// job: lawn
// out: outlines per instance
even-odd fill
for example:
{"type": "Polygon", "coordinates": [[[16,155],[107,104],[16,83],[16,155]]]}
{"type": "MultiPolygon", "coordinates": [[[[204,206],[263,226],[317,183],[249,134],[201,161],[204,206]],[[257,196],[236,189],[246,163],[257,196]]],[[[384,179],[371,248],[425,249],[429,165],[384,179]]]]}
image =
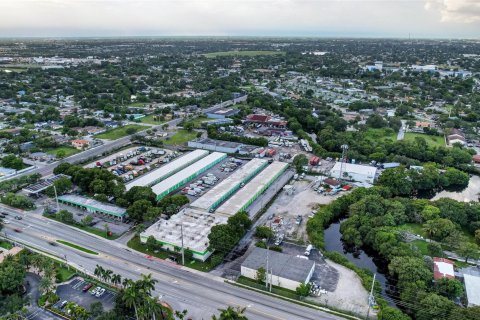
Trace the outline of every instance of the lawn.
{"type": "Polygon", "coordinates": [[[426,237],[428,237],[423,229],[422,225],[418,224],[411,223],[407,223],[399,226],[398,227],[400,230],[407,231],[413,234],[418,235],[419,235],[425,238],[426,237]]]}
{"type": "Polygon", "coordinates": [[[391,129],[377,129],[369,128],[365,133],[365,138],[369,139],[373,141],[379,141],[383,142],[388,139],[395,141],[397,140],[397,133],[395,132],[391,129]]]}
{"type": "Polygon", "coordinates": [[[184,144],[189,141],[195,139],[197,135],[197,133],[193,131],[191,133],[184,129],[180,130],[172,136],[166,139],[164,143],[167,145],[177,145],[184,144]]]}
{"type": "Polygon", "coordinates": [[[429,250],[428,249],[428,244],[426,241],[420,240],[415,240],[411,242],[417,247],[422,255],[431,256],[431,254],[429,250]]]}
{"type": "MultiPolygon", "coordinates": [[[[281,296],[297,300],[299,300],[299,297],[295,291],[272,285],[272,293],[277,294],[281,296]]],[[[247,286],[266,291],[266,287],[263,283],[261,284],[254,280],[243,276],[240,276],[237,281],[239,283],[247,286]]]]}
{"type": "Polygon", "coordinates": [[[223,52],[215,52],[203,54],[203,56],[207,57],[208,58],[212,58],[226,56],[236,56],[251,57],[265,55],[284,55],[285,53],[286,52],[276,51],[225,51],[223,52]]]}
{"type": "Polygon", "coordinates": [[[77,274],[73,268],[68,268],[62,265],[58,265],[57,268],[56,279],[58,283],[61,283],[67,281],[77,274]]]}
{"type": "Polygon", "coordinates": [[[159,117],[161,116],[152,115],[148,115],[138,120],[142,123],[157,125],[159,125],[165,122],[165,119],[164,121],[154,120],[154,117],[159,117]]]}
{"type": "Polygon", "coordinates": [[[57,240],[57,242],[67,246],[69,246],[76,249],[90,254],[97,255],[98,255],[98,253],[94,251],[88,249],[75,244],[71,243],[67,241],[59,240],[57,240]]]}
{"type": "Polygon", "coordinates": [[[63,157],[68,157],[75,154],[79,152],[80,151],[72,147],[68,147],[62,146],[63,147],[58,147],[53,149],[47,150],[46,153],[56,156],[58,151],[63,151],[65,152],[65,156],[63,157]]]}
{"type": "Polygon", "coordinates": [[[105,230],[96,228],[90,226],[86,226],[79,224],[73,224],[67,223],[58,219],[56,219],[54,215],[43,215],[46,217],[51,219],[71,226],[85,231],[90,233],[95,234],[109,240],[113,240],[117,239],[120,235],[114,233],[113,232],[111,236],[107,236],[105,230]]]}
{"type": "Polygon", "coordinates": [[[200,128],[202,127],[202,123],[213,119],[209,119],[206,117],[201,116],[190,120],[187,120],[187,122],[192,122],[195,128],[200,128]]]}
{"type": "Polygon", "coordinates": [[[425,139],[428,145],[433,146],[439,147],[441,146],[445,146],[445,142],[443,137],[439,136],[428,135],[419,133],[414,133],[408,132],[407,134],[406,132],[404,139],[407,140],[414,141],[416,137],[419,137],[425,139]]]}
{"type": "Polygon", "coordinates": [[[129,135],[126,131],[130,128],[136,129],[138,131],[136,132],[148,129],[148,127],[141,125],[127,125],[125,126],[116,128],[97,135],[96,134],[96,138],[100,139],[115,140],[129,135]]]}
{"type": "MultiPolygon", "coordinates": [[[[156,250],[156,252],[149,251],[145,245],[141,243],[139,238],[140,237],[136,236],[130,240],[127,244],[128,247],[132,249],[155,257],[164,260],[173,255],[177,257],[177,261],[181,264],[181,254],[179,253],[169,252],[161,250],[156,250]]],[[[185,266],[199,271],[206,272],[211,271],[212,267],[208,261],[212,258],[210,257],[206,262],[198,261],[194,259],[190,260],[185,259],[185,266]]]]}
{"type": "Polygon", "coordinates": [[[13,246],[13,245],[8,242],[4,241],[0,241],[0,247],[5,249],[9,250],[14,247],[13,246]]]}

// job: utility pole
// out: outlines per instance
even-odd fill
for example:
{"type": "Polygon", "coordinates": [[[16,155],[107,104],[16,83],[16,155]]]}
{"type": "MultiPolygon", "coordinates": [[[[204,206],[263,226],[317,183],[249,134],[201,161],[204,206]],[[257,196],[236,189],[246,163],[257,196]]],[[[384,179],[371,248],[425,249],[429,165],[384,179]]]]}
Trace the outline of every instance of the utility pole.
{"type": "Polygon", "coordinates": [[[271,293],[272,289],[273,275],[273,266],[270,271],[270,286],[269,290],[271,293]]]}
{"type": "Polygon", "coordinates": [[[368,320],[369,318],[369,314],[371,306],[371,304],[373,301],[373,294],[374,286],[375,282],[376,274],[374,274],[372,282],[371,290],[368,299],[368,305],[367,314],[365,319],[368,320]]]}
{"type": "Polygon", "coordinates": [[[184,249],[183,232],[183,223],[181,223],[181,243],[182,251],[181,249],[182,257],[182,265],[184,266],[185,264],[184,257],[185,259],[184,254],[184,249]]]}
{"type": "Polygon", "coordinates": [[[56,201],[57,213],[60,211],[59,208],[59,204],[58,199],[57,192],[55,184],[53,184],[53,185],[55,196],[56,201]]]}

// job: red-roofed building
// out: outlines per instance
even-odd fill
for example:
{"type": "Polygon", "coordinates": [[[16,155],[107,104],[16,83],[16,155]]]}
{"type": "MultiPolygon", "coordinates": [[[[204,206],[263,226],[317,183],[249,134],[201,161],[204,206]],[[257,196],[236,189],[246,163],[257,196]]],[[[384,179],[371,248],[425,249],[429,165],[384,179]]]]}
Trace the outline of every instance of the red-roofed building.
{"type": "Polygon", "coordinates": [[[474,155],[472,158],[472,160],[476,163],[480,163],[480,155],[474,155]]]}
{"type": "Polygon", "coordinates": [[[288,122],[284,120],[274,118],[268,115],[264,114],[251,114],[246,117],[246,122],[249,123],[256,123],[264,125],[269,127],[282,128],[286,128],[288,122]]]}
{"type": "Polygon", "coordinates": [[[249,122],[262,123],[266,123],[270,118],[270,116],[262,114],[251,114],[247,116],[247,121],[249,122]]]}
{"type": "Polygon", "coordinates": [[[444,278],[454,279],[455,278],[454,269],[454,262],[448,259],[444,258],[433,257],[434,269],[434,279],[437,280],[444,278]]]}

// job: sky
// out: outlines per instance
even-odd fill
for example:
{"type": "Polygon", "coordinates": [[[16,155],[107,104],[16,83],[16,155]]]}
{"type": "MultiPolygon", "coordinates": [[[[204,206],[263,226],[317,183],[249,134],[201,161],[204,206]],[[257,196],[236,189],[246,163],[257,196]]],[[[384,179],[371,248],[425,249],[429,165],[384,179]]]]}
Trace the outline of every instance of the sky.
{"type": "Polygon", "coordinates": [[[422,38],[471,38],[480,39],[480,0],[0,0],[0,37],[105,37],[128,36],[297,36],[320,37],[371,37],[422,38]]]}

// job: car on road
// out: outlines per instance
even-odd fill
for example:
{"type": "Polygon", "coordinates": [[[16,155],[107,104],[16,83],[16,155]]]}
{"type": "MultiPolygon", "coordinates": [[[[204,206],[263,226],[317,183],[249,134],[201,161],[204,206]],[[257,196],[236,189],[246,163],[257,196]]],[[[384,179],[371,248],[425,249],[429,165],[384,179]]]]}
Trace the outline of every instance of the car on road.
{"type": "Polygon", "coordinates": [[[6,212],[2,212],[1,214],[5,216],[6,216],[10,215],[6,212]]]}
{"type": "Polygon", "coordinates": [[[92,283],[89,283],[85,285],[82,290],[83,292],[87,292],[93,285],[92,283]]]}
{"type": "Polygon", "coordinates": [[[96,295],[99,290],[103,288],[100,287],[97,287],[91,291],[91,295],[96,295]]]}
{"type": "Polygon", "coordinates": [[[13,230],[18,233],[21,233],[22,231],[20,229],[16,228],[13,230]]]}
{"type": "Polygon", "coordinates": [[[18,215],[14,217],[16,220],[20,220],[24,219],[20,216],[18,215]]]}
{"type": "Polygon", "coordinates": [[[49,242],[49,245],[53,246],[57,246],[57,243],[55,242],[49,242]]]}
{"type": "Polygon", "coordinates": [[[104,288],[100,288],[100,290],[98,290],[98,292],[94,295],[98,298],[101,297],[105,292],[106,290],[104,288]]]}
{"type": "Polygon", "coordinates": [[[10,221],[8,220],[3,220],[3,223],[6,224],[10,224],[10,221]]]}

